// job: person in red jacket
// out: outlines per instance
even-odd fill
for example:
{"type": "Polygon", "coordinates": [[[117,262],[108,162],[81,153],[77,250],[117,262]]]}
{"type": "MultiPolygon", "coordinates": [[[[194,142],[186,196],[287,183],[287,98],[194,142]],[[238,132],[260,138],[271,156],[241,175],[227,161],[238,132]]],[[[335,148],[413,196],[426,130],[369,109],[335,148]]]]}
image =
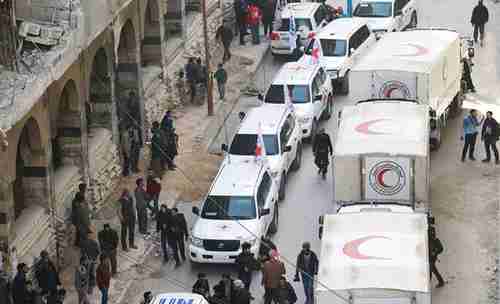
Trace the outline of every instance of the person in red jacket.
{"type": "Polygon", "coordinates": [[[259,29],[262,17],[262,14],[260,9],[255,3],[251,3],[248,7],[248,18],[247,22],[251,30],[252,36],[252,41],[254,45],[260,44],[260,36],[259,29]]]}
{"type": "Polygon", "coordinates": [[[148,205],[152,211],[156,220],[157,225],[156,230],[157,233],[160,233],[160,229],[157,217],[158,216],[159,208],[159,196],[162,189],[161,184],[161,180],[150,175],[147,179],[147,184],[146,191],[151,199],[151,200],[148,205]],[[151,208],[151,203],[153,203],[153,205],[151,208]]]}
{"type": "Polygon", "coordinates": [[[109,259],[105,256],[101,256],[100,263],[96,271],[96,277],[97,285],[99,289],[101,292],[102,297],[101,298],[101,304],[107,304],[108,302],[108,294],[110,285],[111,275],[109,259]]]}

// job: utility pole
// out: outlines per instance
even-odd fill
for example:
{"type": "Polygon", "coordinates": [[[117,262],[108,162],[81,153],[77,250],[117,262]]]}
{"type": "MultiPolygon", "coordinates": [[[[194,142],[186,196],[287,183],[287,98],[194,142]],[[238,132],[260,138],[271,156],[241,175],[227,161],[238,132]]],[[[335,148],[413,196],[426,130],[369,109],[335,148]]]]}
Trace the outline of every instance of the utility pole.
{"type": "Polygon", "coordinates": [[[209,45],[209,41],[207,23],[207,9],[206,0],[202,0],[202,7],[203,27],[204,41],[205,51],[206,73],[205,77],[207,80],[207,104],[208,116],[213,116],[213,81],[211,75],[210,60],[209,45]]]}
{"type": "Polygon", "coordinates": [[[3,65],[13,71],[17,71],[16,59],[17,43],[17,33],[15,16],[14,7],[14,0],[0,0],[0,65],[3,65]]]}

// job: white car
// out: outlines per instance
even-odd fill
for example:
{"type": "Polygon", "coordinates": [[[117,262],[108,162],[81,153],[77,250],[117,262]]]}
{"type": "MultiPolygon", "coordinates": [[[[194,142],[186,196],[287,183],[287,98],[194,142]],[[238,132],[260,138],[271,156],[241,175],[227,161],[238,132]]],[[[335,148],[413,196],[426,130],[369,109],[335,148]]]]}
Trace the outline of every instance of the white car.
{"type": "Polygon", "coordinates": [[[272,83],[262,98],[265,104],[285,104],[287,100],[291,100],[295,112],[299,122],[303,138],[309,138],[312,142],[318,129],[320,119],[329,119],[333,111],[333,89],[331,79],[321,66],[294,62],[290,62],[285,64],[276,75],[272,83]]]}
{"type": "Polygon", "coordinates": [[[261,129],[266,154],[266,158],[270,166],[272,175],[276,180],[279,186],[279,200],[284,199],[288,172],[291,170],[299,170],[302,158],[302,138],[300,128],[297,120],[292,110],[283,104],[279,105],[273,104],[263,104],[265,105],[253,108],[247,112],[229,148],[223,145],[222,149],[228,152],[224,162],[254,161],[259,125],[261,129]]]}
{"type": "Polygon", "coordinates": [[[191,231],[191,240],[189,246],[189,256],[191,261],[197,263],[234,263],[235,259],[241,252],[241,245],[246,242],[251,245],[251,252],[257,256],[260,244],[261,237],[276,232],[278,228],[278,187],[271,175],[270,168],[263,162],[248,161],[240,162],[223,163],[201,207],[193,207],[193,213],[198,216],[191,231]]]}
{"type": "Polygon", "coordinates": [[[299,37],[301,45],[305,45],[312,34],[323,28],[328,23],[326,19],[327,18],[328,10],[326,6],[320,3],[308,2],[302,2],[300,3],[290,3],[285,7],[281,13],[280,27],[276,31],[272,31],[270,36],[271,40],[271,52],[273,56],[286,55],[293,55],[296,49],[292,49],[290,40],[291,36],[289,31],[290,29],[290,15],[293,15],[295,21],[297,33],[299,37]]]}
{"type": "Polygon", "coordinates": [[[417,10],[415,0],[362,0],[356,7],[353,12],[353,19],[359,19],[366,20],[370,29],[374,32],[378,40],[384,32],[402,31],[408,28],[415,28],[417,25],[417,10]]]}
{"type": "Polygon", "coordinates": [[[365,20],[349,18],[338,18],[331,22],[324,28],[311,40],[299,62],[306,64],[311,62],[311,58],[315,45],[319,45],[319,63],[326,71],[332,80],[334,87],[339,88],[339,91],[345,94],[349,93],[349,81],[348,76],[350,70],[360,59],[376,41],[375,36],[369,29],[365,20]],[[315,43],[316,39],[320,43],[315,43]]]}

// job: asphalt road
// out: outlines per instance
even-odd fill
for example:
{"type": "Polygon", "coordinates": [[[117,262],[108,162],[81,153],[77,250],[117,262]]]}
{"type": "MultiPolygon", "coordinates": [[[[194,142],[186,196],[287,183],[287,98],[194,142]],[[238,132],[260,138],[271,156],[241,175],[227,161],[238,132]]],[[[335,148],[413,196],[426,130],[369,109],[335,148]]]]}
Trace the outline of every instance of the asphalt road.
{"type": "MultiPolygon", "coordinates": [[[[498,224],[499,169],[480,163],[459,163],[461,118],[451,121],[445,133],[442,148],[432,155],[432,178],[431,195],[433,212],[436,217],[438,235],[444,243],[445,249],[438,266],[448,284],[442,289],[433,289],[433,302],[438,303],[492,303],[495,289],[494,273],[498,224]]],[[[303,241],[310,241],[313,250],[319,253],[318,216],[333,211],[331,175],[324,181],[317,176],[310,145],[305,144],[301,170],[291,174],[288,179],[286,199],[280,204],[280,217],[279,230],[274,239],[284,260],[292,263],[287,263],[287,276],[292,281],[294,270],[292,265],[303,241]]],[[[145,268],[129,291],[124,303],[136,303],[145,289],[157,292],[190,290],[199,271],[207,273],[212,285],[219,281],[221,273],[234,270],[231,266],[207,265],[192,267],[188,261],[175,270],[172,264],[161,265],[159,257],[149,257],[145,268]]],[[[486,46],[477,50],[473,75],[479,94],[470,95],[468,99],[485,100],[491,103],[498,103],[499,56],[500,52],[496,42],[499,28],[496,22],[494,4],[486,2],[490,9],[490,22],[487,27],[486,46]]],[[[471,0],[419,0],[419,26],[425,26],[454,28],[464,35],[470,35],[472,30],[468,22],[475,1],[471,0]]],[[[257,86],[262,88],[269,82],[282,64],[268,55],[257,79],[257,86]]],[[[260,274],[256,274],[251,288],[256,298],[255,303],[261,303],[260,274]]],[[[256,104],[253,98],[242,98],[235,114],[256,104]]],[[[337,124],[335,115],[329,122],[322,122],[328,133],[334,137],[337,124]]],[[[352,102],[348,96],[335,98],[335,111],[352,102]]],[[[180,208],[191,221],[191,203],[180,204],[180,208]]],[[[303,302],[303,291],[300,283],[294,283],[299,299],[299,303],[303,302]]],[[[483,159],[484,151],[479,144],[476,158],[483,159]]]]}

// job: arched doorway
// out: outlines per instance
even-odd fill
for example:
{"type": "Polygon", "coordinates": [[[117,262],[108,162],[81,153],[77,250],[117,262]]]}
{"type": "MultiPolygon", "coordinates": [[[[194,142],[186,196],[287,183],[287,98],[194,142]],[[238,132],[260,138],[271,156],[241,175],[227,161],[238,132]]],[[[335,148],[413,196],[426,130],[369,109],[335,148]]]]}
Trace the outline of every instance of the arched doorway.
{"type": "Polygon", "coordinates": [[[23,211],[33,206],[37,205],[45,208],[49,207],[48,201],[47,160],[44,147],[42,143],[40,131],[38,124],[34,118],[29,118],[22,129],[18,142],[16,161],[16,178],[13,185],[14,213],[15,219],[19,218],[23,211]]]}
{"type": "Polygon", "coordinates": [[[144,18],[144,38],[142,44],[142,53],[141,53],[143,65],[154,65],[161,66],[161,42],[160,19],[160,11],[158,5],[158,0],[148,0],[144,18]]]}
{"type": "Polygon", "coordinates": [[[109,70],[109,66],[108,57],[104,48],[100,48],[96,53],[94,57],[90,79],[89,92],[89,101],[86,107],[88,132],[91,133],[94,128],[106,128],[111,130],[112,123],[111,114],[112,99],[111,88],[111,76],[109,70]]]}
{"type": "Polygon", "coordinates": [[[79,167],[82,161],[81,154],[81,121],[78,90],[77,92],[75,83],[73,80],[69,80],[65,85],[59,98],[55,122],[55,133],[52,139],[52,164],[55,171],[59,170],[64,166],[74,166],[79,167]]]}

